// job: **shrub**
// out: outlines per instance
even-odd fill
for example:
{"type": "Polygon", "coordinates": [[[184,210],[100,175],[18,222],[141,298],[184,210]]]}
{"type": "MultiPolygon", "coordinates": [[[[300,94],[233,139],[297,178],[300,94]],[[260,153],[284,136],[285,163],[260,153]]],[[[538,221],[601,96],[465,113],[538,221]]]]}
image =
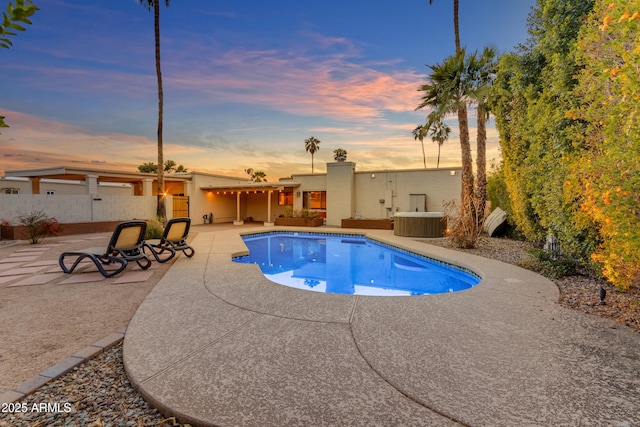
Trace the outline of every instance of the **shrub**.
{"type": "Polygon", "coordinates": [[[318,212],[314,211],[310,211],[307,209],[303,209],[300,213],[300,217],[304,218],[308,218],[312,219],[318,217],[318,212]]]}
{"type": "Polygon", "coordinates": [[[640,27],[640,0],[621,0],[614,2],[598,0],[581,33],[577,65],[581,72],[577,75],[578,85],[573,96],[581,100],[579,107],[565,113],[575,122],[578,130],[574,143],[583,148],[581,154],[569,160],[573,186],[577,189],[579,207],[576,211],[576,220],[597,231],[597,245],[593,245],[590,255],[607,279],[621,289],[640,285],[640,192],[640,155],[640,126],[637,121],[640,110],[640,87],[638,35],[640,27]]]}
{"type": "Polygon", "coordinates": [[[509,216],[511,218],[512,209],[508,191],[505,179],[503,163],[501,162],[497,164],[492,162],[491,171],[487,179],[487,197],[491,204],[492,209],[499,207],[506,212],[509,216]]]}
{"type": "Polygon", "coordinates": [[[158,218],[154,218],[156,219],[146,221],[147,224],[144,238],[145,240],[152,239],[157,239],[161,238],[164,230],[164,226],[162,221],[158,218]]]}
{"type": "Polygon", "coordinates": [[[553,250],[549,251],[541,249],[532,249],[528,251],[532,255],[532,259],[520,262],[519,265],[523,267],[537,272],[547,277],[555,279],[566,276],[576,275],[578,265],[577,262],[564,255],[559,251],[553,250]]]}
{"type": "Polygon", "coordinates": [[[18,217],[19,223],[24,226],[27,237],[31,244],[36,244],[46,237],[59,235],[63,230],[62,225],[54,218],[49,217],[42,211],[33,211],[27,214],[20,214],[18,217]]]}
{"type": "Polygon", "coordinates": [[[447,230],[446,234],[451,240],[454,245],[459,248],[466,249],[475,248],[483,229],[482,225],[485,217],[479,212],[478,208],[479,204],[477,198],[473,197],[471,200],[474,208],[471,213],[463,216],[459,205],[454,201],[449,201],[444,204],[444,219],[447,223],[447,230]]]}
{"type": "Polygon", "coordinates": [[[284,217],[289,218],[295,217],[294,216],[294,210],[292,205],[286,205],[284,208],[284,217]]]}

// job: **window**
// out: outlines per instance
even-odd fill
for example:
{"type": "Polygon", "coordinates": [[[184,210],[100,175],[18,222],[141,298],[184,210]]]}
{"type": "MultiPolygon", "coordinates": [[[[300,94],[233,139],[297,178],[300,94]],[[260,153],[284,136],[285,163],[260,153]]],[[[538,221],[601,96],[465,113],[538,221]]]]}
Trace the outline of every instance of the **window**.
{"type": "Polygon", "coordinates": [[[289,205],[293,205],[293,192],[291,191],[283,191],[278,193],[278,205],[283,206],[289,205]]]}
{"type": "Polygon", "coordinates": [[[304,191],[303,194],[303,208],[313,210],[326,210],[326,191],[304,191]]]}
{"type": "Polygon", "coordinates": [[[0,189],[0,193],[5,194],[19,194],[19,189],[17,188],[12,188],[8,187],[6,188],[2,188],[0,189]]]}

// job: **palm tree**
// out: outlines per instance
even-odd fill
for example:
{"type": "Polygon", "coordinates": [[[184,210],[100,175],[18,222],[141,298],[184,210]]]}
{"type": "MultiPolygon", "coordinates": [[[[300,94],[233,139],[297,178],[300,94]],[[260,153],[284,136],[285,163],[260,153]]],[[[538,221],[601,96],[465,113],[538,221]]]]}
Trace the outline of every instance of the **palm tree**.
{"type": "MultiPolygon", "coordinates": [[[[454,28],[455,42],[456,54],[460,53],[461,49],[459,30],[459,18],[458,20],[459,12],[459,0],[453,0],[454,12],[454,28]]],[[[431,5],[433,4],[433,0],[429,0],[429,4],[431,5]]]]}
{"type": "Polygon", "coordinates": [[[419,140],[421,142],[423,155],[423,163],[425,170],[426,168],[426,158],[424,146],[424,139],[427,135],[428,129],[428,125],[424,125],[422,126],[418,126],[412,131],[412,135],[413,135],[415,140],[419,140]]]}
{"type": "Polygon", "coordinates": [[[490,48],[485,48],[479,57],[477,52],[470,56],[468,60],[468,78],[472,81],[473,89],[469,94],[470,99],[477,104],[477,150],[476,167],[477,171],[476,188],[476,196],[478,200],[478,211],[480,215],[484,215],[487,197],[486,151],[486,122],[489,118],[490,113],[487,99],[495,74],[496,63],[495,59],[496,53],[494,49],[490,48]]]}
{"type": "Polygon", "coordinates": [[[438,147],[437,168],[439,168],[439,164],[441,147],[448,138],[451,131],[451,128],[443,122],[441,118],[437,118],[430,126],[430,135],[433,142],[438,142],[438,147]]]}
{"type": "Polygon", "coordinates": [[[315,151],[316,153],[319,149],[319,144],[322,142],[316,138],[312,136],[304,141],[305,143],[305,148],[307,152],[311,153],[312,157],[312,174],[314,170],[314,162],[313,162],[315,151]]]}
{"type": "Polygon", "coordinates": [[[474,208],[473,204],[474,182],[467,111],[467,101],[472,89],[471,83],[467,78],[467,63],[464,49],[458,53],[445,59],[443,63],[430,66],[432,70],[430,77],[430,83],[421,86],[420,90],[425,92],[422,103],[415,109],[420,109],[428,106],[433,108],[432,117],[443,117],[448,113],[457,112],[460,134],[461,158],[462,164],[461,217],[462,222],[473,217],[474,208]]]}
{"type": "Polygon", "coordinates": [[[486,122],[488,118],[488,107],[487,98],[493,79],[495,63],[495,49],[485,48],[480,56],[477,51],[468,56],[463,48],[459,54],[448,57],[443,63],[430,67],[432,71],[429,84],[423,86],[419,89],[426,92],[421,103],[417,109],[429,106],[433,108],[430,118],[442,117],[457,110],[460,129],[460,140],[462,155],[462,195],[461,200],[463,211],[476,212],[482,217],[486,200],[486,122]],[[469,137],[467,110],[467,103],[476,103],[478,107],[478,156],[477,160],[478,176],[478,191],[474,192],[474,179],[472,173],[472,161],[469,137]],[[479,202],[474,209],[472,198],[475,193],[479,202]]]}
{"type": "MultiPolygon", "coordinates": [[[[150,12],[153,8],[154,17],[155,54],[157,81],[158,85],[158,124],[157,129],[158,165],[164,165],[163,154],[163,93],[160,54],[160,4],[161,0],[139,0],[142,5],[147,7],[150,12]]],[[[157,216],[162,219],[166,218],[166,212],[164,196],[164,171],[162,167],[158,167],[157,190],[158,199],[157,210],[157,216]]],[[[169,6],[170,0],[165,0],[165,6],[169,6]]]]}
{"type": "Polygon", "coordinates": [[[346,150],[341,148],[340,148],[333,150],[334,156],[334,160],[338,161],[339,162],[344,162],[346,159],[348,154],[346,150]]]}
{"type": "Polygon", "coordinates": [[[266,173],[263,171],[255,170],[252,168],[248,168],[244,170],[250,177],[249,181],[254,182],[266,182],[266,173]]]}

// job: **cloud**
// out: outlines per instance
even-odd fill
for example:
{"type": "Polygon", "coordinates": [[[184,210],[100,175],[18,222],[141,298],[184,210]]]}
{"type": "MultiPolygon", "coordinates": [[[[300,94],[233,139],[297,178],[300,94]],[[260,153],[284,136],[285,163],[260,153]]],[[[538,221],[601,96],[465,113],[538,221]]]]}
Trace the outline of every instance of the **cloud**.
{"type": "MultiPolygon", "coordinates": [[[[4,170],[66,165],[73,162],[87,165],[109,164],[111,168],[119,170],[135,170],[142,161],[152,161],[157,158],[157,143],[145,137],[117,132],[100,132],[51,120],[41,118],[22,113],[0,109],[0,114],[9,117],[11,127],[4,129],[0,137],[0,142],[3,147],[3,157],[11,161],[2,161],[4,170]]],[[[200,151],[196,148],[177,146],[173,144],[166,144],[164,148],[165,157],[181,153],[189,154],[200,151]]]]}
{"type": "Polygon", "coordinates": [[[302,37],[308,37],[311,44],[298,47],[293,43],[280,49],[250,49],[239,47],[223,50],[217,45],[204,45],[200,42],[188,46],[179,53],[168,53],[174,58],[167,67],[165,82],[169,90],[184,93],[180,102],[234,103],[260,105],[290,114],[312,116],[322,116],[336,120],[373,120],[381,118],[384,111],[412,111],[418,103],[419,98],[417,88],[426,77],[411,70],[397,70],[384,63],[369,64],[361,62],[358,52],[348,40],[341,38],[333,38],[311,33],[303,33],[302,37]]]}

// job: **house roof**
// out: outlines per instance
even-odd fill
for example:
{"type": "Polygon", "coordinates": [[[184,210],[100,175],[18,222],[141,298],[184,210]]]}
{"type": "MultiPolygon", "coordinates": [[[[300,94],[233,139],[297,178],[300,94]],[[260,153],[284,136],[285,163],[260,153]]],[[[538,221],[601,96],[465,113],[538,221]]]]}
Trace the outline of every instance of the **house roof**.
{"type": "Polygon", "coordinates": [[[277,182],[251,182],[236,184],[223,184],[217,185],[201,186],[200,189],[206,191],[229,191],[233,192],[240,191],[281,191],[287,188],[295,188],[300,186],[301,182],[289,181],[279,181],[277,182]]]}
{"type": "MultiPolygon", "coordinates": [[[[67,180],[75,180],[84,181],[88,175],[93,175],[97,176],[99,182],[135,183],[147,179],[153,179],[157,178],[157,174],[153,173],[127,172],[97,169],[83,168],[77,168],[65,166],[36,169],[5,171],[5,177],[16,177],[37,178],[67,180]]],[[[188,181],[192,178],[190,174],[182,174],[178,177],[171,174],[166,174],[164,180],[171,181],[188,181]]]]}

